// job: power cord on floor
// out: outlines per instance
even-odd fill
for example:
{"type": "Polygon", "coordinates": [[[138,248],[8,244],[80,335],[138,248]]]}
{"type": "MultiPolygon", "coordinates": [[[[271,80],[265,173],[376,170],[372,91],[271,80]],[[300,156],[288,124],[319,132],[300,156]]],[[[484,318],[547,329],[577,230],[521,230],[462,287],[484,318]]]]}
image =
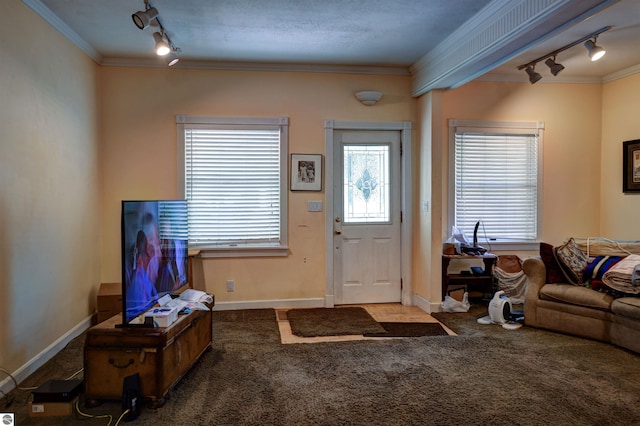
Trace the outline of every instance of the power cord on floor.
{"type": "Polygon", "coordinates": [[[8,371],[5,369],[1,367],[0,368],[0,372],[2,372],[6,374],[14,383],[16,388],[20,390],[34,390],[38,388],[36,387],[28,387],[24,388],[20,387],[17,381],[13,375],[8,371]]]}
{"type": "MultiPolygon", "coordinates": [[[[88,414],[81,411],[79,405],[79,397],[76,401],[75,406],[76,411],[80,416],[88,418],[108,418],[109,420],[106,426],[110,426],[113,420],[113,416],[111,414],[95,415],[88,414]]],[[[114,426],[118,426],[122,420],[130,411],[130,409],[126,409],[118,418],[114,426]]]]}

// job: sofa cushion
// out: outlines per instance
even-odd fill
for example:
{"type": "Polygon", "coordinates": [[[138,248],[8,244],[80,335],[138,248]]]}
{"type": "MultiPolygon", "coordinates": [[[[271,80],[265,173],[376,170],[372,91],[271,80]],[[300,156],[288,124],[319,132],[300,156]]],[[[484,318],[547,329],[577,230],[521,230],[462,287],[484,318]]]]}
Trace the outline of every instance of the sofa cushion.
{"type": "Polygon", "coordinates": [[[559,284],[557,285],[544,285],[540,291],[540,298],[546,300],[576,305],[591,308],[607,311],[609,310],[614,299],[611,295],[604,293],[595,291],[585,287],[566,284],[559,284]]]}
{"type": "Polygon", "coordinates": [[[588,257],[578,246],[572,237],[568,241],[554,249],[554,253],[564,275],[568,282],[575,285],[582,285],[584,281],[583,279],[583,275],[588,263],[588,257]]]}
{"type": "Polygon", "coordinates": [[[640,321],[640,298],[634,297],[622,297],[624,298],[615,299],[611,305],[611,309],[614,314],[619,315],[640,321]]]}
{"type": "Polygon", "coordinates": [[[550,244],[542,242],[540,244],[540,256],[545,266],[546,270],[546,283],[566,283],[566,280],[556,260],[553,252],[555,248],[550,244]]]}

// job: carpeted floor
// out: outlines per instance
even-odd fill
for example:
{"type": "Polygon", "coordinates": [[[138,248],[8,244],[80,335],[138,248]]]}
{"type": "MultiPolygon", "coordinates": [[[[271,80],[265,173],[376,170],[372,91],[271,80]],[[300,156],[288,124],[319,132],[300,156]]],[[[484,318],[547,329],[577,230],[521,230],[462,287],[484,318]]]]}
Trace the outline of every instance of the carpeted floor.
{"type": "MultiPolygon", "coordinates": [[[[144,410],[134,425],[425,425],[621,425],[640,424],[640,356],[606,344],[525,327],[513,332],[499,326],[478,324],[475,319],[486,314],[486,308],[473,308],[469,313],[437,314],[438,319],[458,333],[457,337],[443,336],[312,344],[280,344],[274,310],[214,312],[214,345],[174,389],[168,403],[159,410],[144,410]]],[[[79,337],[50,362],[29,378],[22,386],[37,385],[50,378],[66,377],[81,367],[83,338],[79,337]]],[[[29,392],[11,391],[12,404],[0,411],[15,412],[17,425],[40,424],[52,425],[107,424],[105,419],[50,418],[38,421],[27,416],[29,392]]],[[[120,403],[114,402],[86,411],[94,414],[120,414],[120,403]]]]}

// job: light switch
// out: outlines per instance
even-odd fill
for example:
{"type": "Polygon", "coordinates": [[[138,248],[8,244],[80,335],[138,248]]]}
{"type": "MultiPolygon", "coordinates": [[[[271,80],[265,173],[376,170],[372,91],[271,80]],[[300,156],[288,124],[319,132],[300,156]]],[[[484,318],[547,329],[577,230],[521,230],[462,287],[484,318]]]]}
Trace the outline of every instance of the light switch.
{"type": "Polygon", "coordinates": [[[322,201],[309,201],[308,200],[307,211],[312,212],[322,212],[323,210],[322,201]]]}

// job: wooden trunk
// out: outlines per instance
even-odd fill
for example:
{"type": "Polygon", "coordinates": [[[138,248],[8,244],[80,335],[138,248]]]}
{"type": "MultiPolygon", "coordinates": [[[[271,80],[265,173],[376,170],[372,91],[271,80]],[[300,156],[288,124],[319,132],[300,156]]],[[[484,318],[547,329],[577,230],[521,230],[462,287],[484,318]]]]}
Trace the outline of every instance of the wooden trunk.
{"type": "Polygon", "coordinates": [[[121,315],[115,316],[93,327],[87,331],[84,349],[84,377],[87,406],[96,405],[102,400],[122,400],[123,379],[136,373],[140,374],[142,396],[155,408],[162,406],[168,393],[204,352],[212,346],[212,311],[196,310],[187,315],[180,315],[177,321],[168,328],[116,328],[122,321],[121,315]]]}

